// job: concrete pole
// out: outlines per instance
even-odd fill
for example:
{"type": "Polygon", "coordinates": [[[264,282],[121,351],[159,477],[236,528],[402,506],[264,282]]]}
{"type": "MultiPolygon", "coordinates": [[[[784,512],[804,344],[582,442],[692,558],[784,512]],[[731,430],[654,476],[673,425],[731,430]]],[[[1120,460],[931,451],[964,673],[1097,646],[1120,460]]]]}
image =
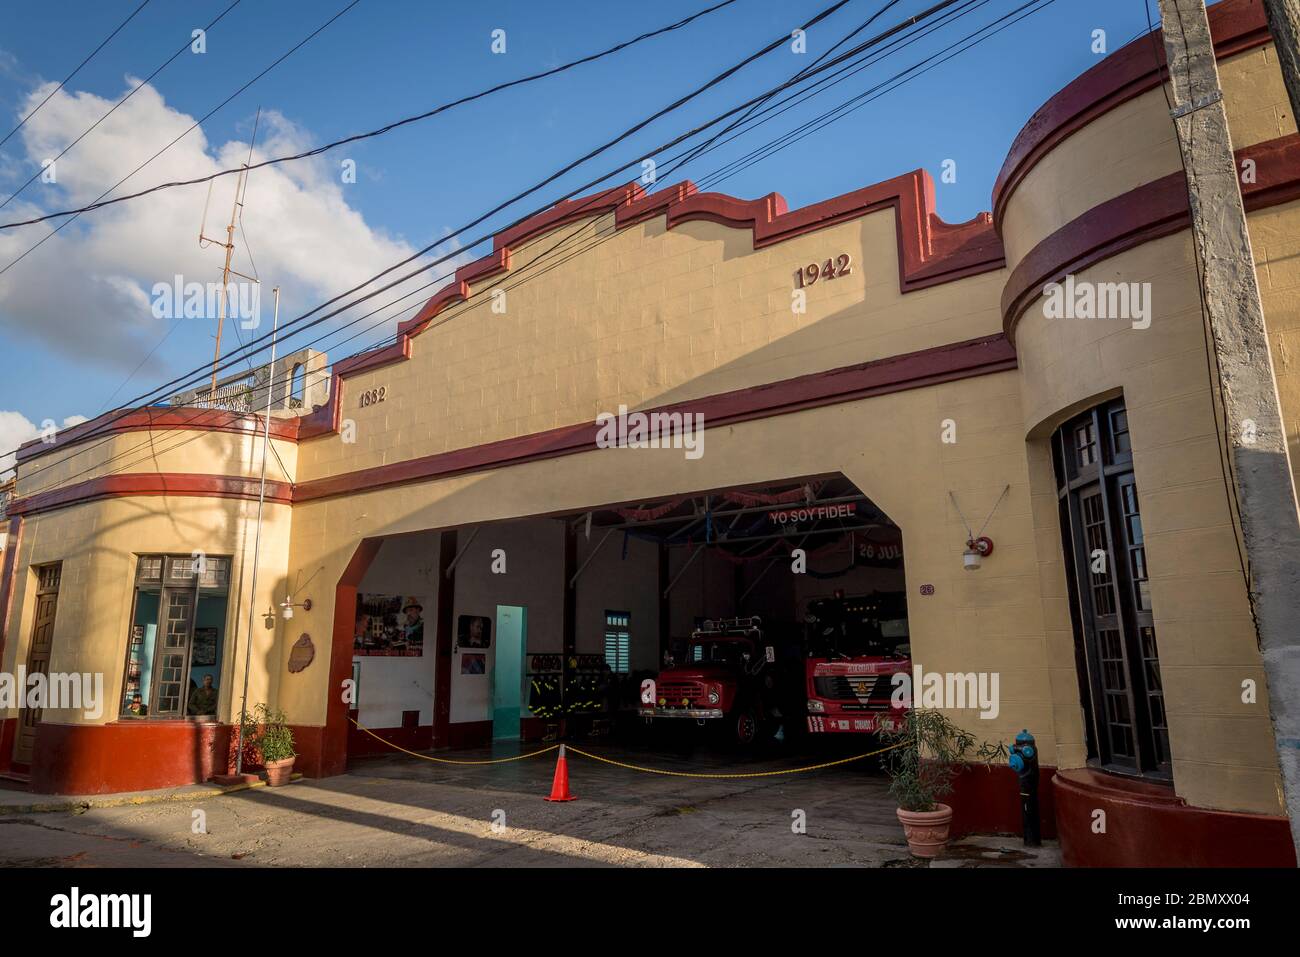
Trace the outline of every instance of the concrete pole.
{"type": "Polygon", "coordinates": [[[1263,0],[1268,22],[1291,105],[1293,118],[1300,122],[1300,0],[1263,0]]]}
{"type": "Polygon", "coordinates": [[[1192,232],[1202,272],[1204,302],[1218,368],[1218,391],[1224,410],[1227,443],[1249,573],[1249,595],[1266,676],[1276,747],[1293,840],[1300,849],[1300,520],[1250,240],[1226,118],[1204,0],[1159,0],[1177,132],[1187,177],[1192,232]]]}

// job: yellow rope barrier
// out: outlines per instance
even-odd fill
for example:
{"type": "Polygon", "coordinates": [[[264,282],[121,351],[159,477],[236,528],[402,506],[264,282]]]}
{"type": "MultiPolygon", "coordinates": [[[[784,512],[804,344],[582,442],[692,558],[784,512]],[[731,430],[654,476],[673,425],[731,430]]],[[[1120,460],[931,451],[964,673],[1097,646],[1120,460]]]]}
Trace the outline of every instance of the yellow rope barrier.
{"type": "Polygon", "coordinates": [[[870,752],[854,756],[805,767],[761,772],[729,773],[684,772],[644,767],[617,761],[583,751],[571,745],[566,745],[567,751],[601,762],[628,769],[649,773],[670,776],[693,778],[728,779],[758,778],[792,774],[817,770],[848,763],[896,749],[909,742],[901,742],[896,744],[870,752]]]}
{"type": "MultiPolygon", "coordinates": [[[[804,767],[769,771],[733,773],[688,772],[644,767],[611,759],[587,752],[570,745],[565,745],[567,751],[599,762],[640,772],[679,777],[714,779],[740,779],[779,776],[813,771],[849,763],[896,749],[909,742],[900,742],[871,752],[804,767]]],[[[480,760],[456,760],[436,757],[411,751],[380,737],[354,720],[349,718],[357,728],[384,744],[398,751],[424,760],[453,765],[489,765],[507,763],[541,755],[557,750],[561,746],[557,744],[540,750],[507,758],[480,760]]]]}
{"type": "Polygon", "coordinates": [[[357,728],[384,744],[396,750],[420,759],[446,764],[459,765],[488,765],[512,762],[544,754],[558,749],[558,744],[530,753],[499,759],[475,760],[456,760],[436,757],[411,751],[383,738],[361,725],[353,719],[348,718],[357,728]]]}

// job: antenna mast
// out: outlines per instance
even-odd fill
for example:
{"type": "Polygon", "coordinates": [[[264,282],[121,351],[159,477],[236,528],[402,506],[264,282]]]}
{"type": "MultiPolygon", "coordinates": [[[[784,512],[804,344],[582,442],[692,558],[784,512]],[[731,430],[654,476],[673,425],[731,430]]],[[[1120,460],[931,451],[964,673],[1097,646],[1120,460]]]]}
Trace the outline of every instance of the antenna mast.
{"type": "MultiPolygon", "coordinates": [[[[209,401],[215,405],[216,400],[218,369],[221,353],[221,343],[231,274],[254,283],[258,280],[231,269],[234,247],[233,239],[236,226],[242,216],[248,173],[260,118],[260,105],[257,111],[247,159],[237,180],[233,207],[230,221],[226,229],[227,235],[225,242],[204,235],[208,203],[205,204],[204,216],[199,235],[200,249],[214,244],[225,248],[225,256],[219,305],[219,311],[209,396],[209,401]]],[[[208,196],[209,203],[211,196],[211,184],[208,196]]]]}

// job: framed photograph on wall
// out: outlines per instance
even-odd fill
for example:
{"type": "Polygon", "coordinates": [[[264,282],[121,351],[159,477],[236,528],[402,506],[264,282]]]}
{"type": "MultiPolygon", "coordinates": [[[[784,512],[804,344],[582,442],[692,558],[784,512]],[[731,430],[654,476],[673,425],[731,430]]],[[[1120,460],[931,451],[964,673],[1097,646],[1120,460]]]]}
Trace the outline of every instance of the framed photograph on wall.
{"type": "Polygon", "coordinates": [[[458,619],[458,632],[457,643],[460,648],[490,648],[492,623],[490,618],[483,616],[460,615],[458,619]]]}
{"type": "Polygon", "coordinates": [[[357,600],[353,649],[353,656],[386,656],[415,657],[422,656],[424,639],[423,601],[420,597],[371,593],[358,593],[357,600]]]}
{"type": "Polygon", "coordinates": [[[485,655],[481,653],[468,653],[461,656],[461,675],[482,675],[486,674],[486,668],[485,655]]]}

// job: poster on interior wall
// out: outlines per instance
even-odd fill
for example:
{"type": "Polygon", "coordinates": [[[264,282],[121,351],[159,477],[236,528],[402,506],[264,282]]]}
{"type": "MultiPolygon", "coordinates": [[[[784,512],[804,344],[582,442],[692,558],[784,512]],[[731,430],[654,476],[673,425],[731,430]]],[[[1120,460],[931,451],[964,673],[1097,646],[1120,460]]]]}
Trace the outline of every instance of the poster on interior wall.
{"type": "Polygon", "coordinates": [[[386,656],[411,657],[422,656],[424,639],[423,600],[417,597],[359,592],[357,600],[353,655],[358,656],[386,656]]]}
{"type": "Polygon", "coordinates": [[[457,643],[459,648],[490,648],[491,630],[491,621],[488,617],[478,616],[460,615],[458,619],[457,643]]]}
{"type": "Polygon", "coordinates": [[[196,627],[194,631],[191,661],[191,667],[211,667],[216,665],[216,661],[218,629],[214,627],[196,627]]]}
{"type": "Polygon", "coordinates": [[[467,653],[462,655],[461,660],[461,675],[483,675],[486,673],[485,662],[485,655],[481,653],[467,653]]]}

